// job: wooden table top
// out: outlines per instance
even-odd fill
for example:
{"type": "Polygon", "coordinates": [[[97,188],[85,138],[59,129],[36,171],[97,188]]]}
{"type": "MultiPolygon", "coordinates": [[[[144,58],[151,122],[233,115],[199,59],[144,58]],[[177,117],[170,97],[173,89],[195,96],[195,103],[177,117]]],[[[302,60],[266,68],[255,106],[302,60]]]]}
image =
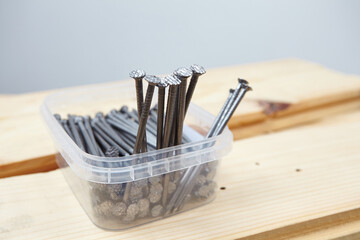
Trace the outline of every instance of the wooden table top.
{"type": "Polygon", "coordinates": [[[43,99],[49,92],[0,96],[0,131],[0,175],[7,178],[0,179],[0,239],[291,239],[329,239],[346,236],[353,240],[359,238],[360,219],[360,144],[360,78],[331,71],[319,65],[298,60],[283,60],[210,70],[208,82],[215,84],[218,79],[232,79],[219,89],[201,87],[194,98],[194,102],[215,114],[219,110],[208,105],[220,106],[218,99],[226,98],[225,92],[239,75],[248,79],[255,90],[240,107],[230,125],[237,138],[243,138],[234,142],[233,150],[222,161],[218,185],[226,190],[219,190],[215,201],[205,206],[165,219],[124,231],[118,232],[105,231],[94,226],[80,206],[59,170],[13,177],[5,176],[44,171],[56,168],[53,159],[55,151],[38,113],[38,108],[43,99]],[[20,152],[18,144],[27,145],[20,152]],[[285,131],[273,132],[288,127],[285,131]],[[287,104],[285,108],[277,103],[287,104]],[[38,140],[25,143],[30,139],[38,140]],[[30,124],[24,126],[25,121],[30,124]]]}

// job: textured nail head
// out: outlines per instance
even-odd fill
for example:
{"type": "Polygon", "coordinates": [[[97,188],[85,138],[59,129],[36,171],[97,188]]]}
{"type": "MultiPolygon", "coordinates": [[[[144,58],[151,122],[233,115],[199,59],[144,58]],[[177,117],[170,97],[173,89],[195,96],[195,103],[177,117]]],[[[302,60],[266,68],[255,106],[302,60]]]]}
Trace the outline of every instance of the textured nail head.
{"type": "Polygon", "coordinates": [[[195,64],[194,64],[190,66],[190,68],[192,71],[194,75],[198,75],[199,76],[205,74],[206,72],[205,68],[199,65],[195,64]]]}
{"type": "Polygon", "coordinates": [[[183,78],[187,78],[191,76],[192,75],[192,71],[190,69],[183,67],[181,67],[174,71],[174,75],[175,75],[181,79],[183,78]]]}
{"type": "Polygon", "coordinates": [[[113,146],[112,146],[110,147],[107,149],[106,148],[105,156],[108,157],[118,157],[120,155],[120,151],[118,150],[119,149],[113,146]]]}
{"type": "Polygon", "coordinates": [[[161,78],[158,77],[153,75],[146,75],[144,78],[149,84],[154,86],[158,85],[161,81],[161,78]]]}
{"type": "Polygon", "coordinates": [[[134,70],[129,73],[129,76],[132,78],[137,79],[141,79],[145,77],[146,76],[146,72],[143,70],[137,69],[139,70],[134,70]]]}
{"type": "Polygon", "coordinates": [[[173,75],[168,75],[170,76],[166,76],[164,79],[168,84],[169,85],[179,85],[181,82],[178,78],[173,75]]]}
{"type": "Polygon", "coordinates": [[[158,87],[163,88],[167,87],[169,84],[165,78],[160,78],[160,81],[157,85],[158,87]]]}

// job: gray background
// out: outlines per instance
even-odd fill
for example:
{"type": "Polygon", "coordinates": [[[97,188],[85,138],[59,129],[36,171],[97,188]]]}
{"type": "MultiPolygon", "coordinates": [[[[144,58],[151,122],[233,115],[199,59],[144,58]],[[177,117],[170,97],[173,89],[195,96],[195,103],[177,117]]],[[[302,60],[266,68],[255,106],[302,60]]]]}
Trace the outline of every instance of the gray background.
{"type": "Polygon", "coordinates": [[[111,81],[128,78],[128,72],[134,68],[143,68],[149,73],[155,74],[168,73],[180,66],[198,63],[208,68],[291,57],[302,58],[320,63],[334,69],[348,73],[360,74],[360,1],[265,1],[196,1],[192,0],[172,1],[123,1],[63,0],[59,1],[47,0],[0,0],[0,93],[18,93],[78,85],[111,81]]]}

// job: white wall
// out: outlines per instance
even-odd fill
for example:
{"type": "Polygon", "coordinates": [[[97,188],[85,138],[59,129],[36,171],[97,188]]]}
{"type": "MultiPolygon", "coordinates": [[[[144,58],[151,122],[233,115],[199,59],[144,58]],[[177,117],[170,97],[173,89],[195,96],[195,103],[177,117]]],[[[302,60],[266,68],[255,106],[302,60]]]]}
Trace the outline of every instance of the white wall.
{"type": "Polygon", "coordinates": [[[0,93],[17,93],[116,80],[127,78],[128,72],[134,68],[143,68],[150,74],[168,73],[178,67],[196,63],[203,65],[207,68],[290,57],[297,57],[321,63],[331,68],[348,73],[360,74],[360,1],[309,1],[234,1],[197,1],[193,0],[171,1],[145,0],[141,1],[69,0],[0,0],[0,93]]]}

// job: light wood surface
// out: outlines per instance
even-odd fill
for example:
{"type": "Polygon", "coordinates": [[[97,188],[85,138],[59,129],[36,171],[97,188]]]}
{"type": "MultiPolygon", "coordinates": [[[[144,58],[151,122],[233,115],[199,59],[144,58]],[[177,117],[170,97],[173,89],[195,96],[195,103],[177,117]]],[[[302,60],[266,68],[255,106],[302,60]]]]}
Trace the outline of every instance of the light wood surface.
{"type": "Polygon", "coordinates": [[[59,170],[43,173],[0,179],[0,239],[64,239],[243,239],[328,239],[356,233],[359,229],[360,213],[360,111],[350,114],[338,116],[312,125],[299,127],[285,131],[251,138],[235,142],[231,153],[222,160],[219,188],[224,186],[227,190],[219,190],[217,198],[210,204],[182,214],[121,232],[112,232],[101,230],[92,224],[76,200],[59,170]]]}
{"type": "MultiPolygon", "coordinates": [[[[325,68],[318,64],[295,59],[282,60],[212,69],[200,79],[194,95],[193,102],[199,105],[208,111],[216,115],[227,96],[228,89],[236,86],[238,77],[242,77],[250,82],[254,90],[248,94],[229,124],[234,133],[235,138],[239,139],[295,126],[301,124],[312,122],[339,113],[359,109],[360,93],[360,77],[342,74],[325,68]]],[[[16,95],[5,95],[0,97],[0,178],[22,174],[46,171],[56,168],[54,157],[55,150],[44,123],[40,116],[39,109],[44,97],[55,91],[42,92],[16,95]]],[[[99,84],[106,85],[111,83],[99,84]]]]}

